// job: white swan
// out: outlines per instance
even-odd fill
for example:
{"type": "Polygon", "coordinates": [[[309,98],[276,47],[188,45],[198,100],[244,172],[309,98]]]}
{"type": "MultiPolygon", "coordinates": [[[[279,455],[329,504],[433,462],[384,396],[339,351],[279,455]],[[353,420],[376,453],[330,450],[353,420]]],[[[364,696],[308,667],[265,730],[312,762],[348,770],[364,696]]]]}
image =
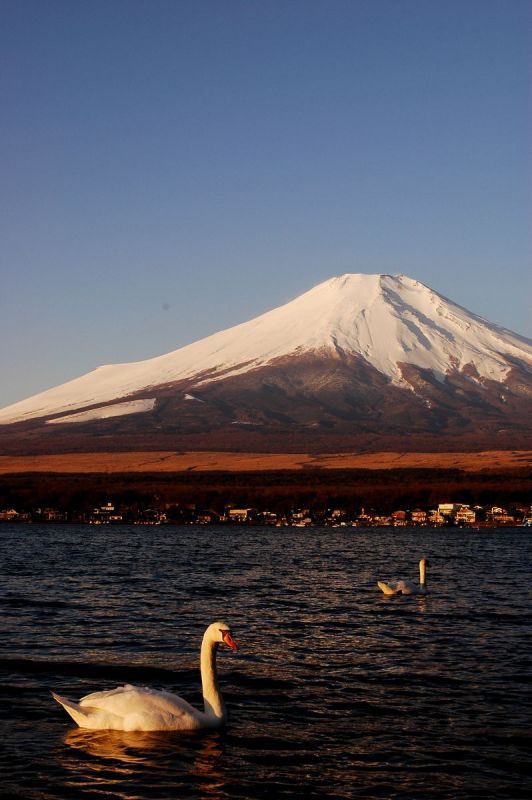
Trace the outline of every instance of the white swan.
{"type": "Polygon", "coordinates": [[[428,559],[422,558],[419,563],[419,586],[411,582],[400,580],[393,585],[380,581],[376,582],[378,586],[385,595],[390,596],[401,594],[402,595],[424,595],[428,593],[426,578],[426,568],[430,565],[428,559]]]}
{"type": "Polygon", "coordinates": [[[179,696],[169,692],[134,686],[128,684],[112,690],[92,693],[84,697],[77,703],[67,700],[52,692],[54,699],[63,706],[68,713],[81,728],[130,731],[191,730],[220,727],[226,719],[226,709],[217,683],[216,656],[219,644],[224,643],[236,652],[238,647],[232,636],[229,626],[223,622],[215,622],[206,629],[202,640],[200,663],[204,705],[204,711],[197,710],[179,696]]]}

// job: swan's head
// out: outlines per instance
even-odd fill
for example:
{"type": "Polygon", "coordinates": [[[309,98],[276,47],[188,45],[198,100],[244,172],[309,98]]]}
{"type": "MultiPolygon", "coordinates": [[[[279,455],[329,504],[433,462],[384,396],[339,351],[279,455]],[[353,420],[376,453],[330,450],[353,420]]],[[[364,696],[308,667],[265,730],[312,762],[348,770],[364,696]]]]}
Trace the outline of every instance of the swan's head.
{"type": "Polygon", "coordinates": [[[239,648],[233,638],[231,630],[229,625],[221,620],[213,623],[208,627],[205,635],[209,637],[213,641],[217,643],[223,643],[236,652],[239,648]]]}

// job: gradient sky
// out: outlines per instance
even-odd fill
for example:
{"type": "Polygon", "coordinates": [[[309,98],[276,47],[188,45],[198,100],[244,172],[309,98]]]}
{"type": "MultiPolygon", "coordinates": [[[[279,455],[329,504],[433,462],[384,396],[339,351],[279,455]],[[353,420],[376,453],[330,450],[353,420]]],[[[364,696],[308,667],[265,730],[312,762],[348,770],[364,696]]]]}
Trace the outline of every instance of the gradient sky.
{"type": "Polygon", "coordinates": [[[531,337],[531,130],[528,88],[531,73],[532,5],[528,0],[248,0],[0,0],[0,146],[1,160],[0,407],[76,377],[102,364],[139,360],[164,353],[280,305],[325,279],[345,272],[406,273],[489,320],[531,337]]]}

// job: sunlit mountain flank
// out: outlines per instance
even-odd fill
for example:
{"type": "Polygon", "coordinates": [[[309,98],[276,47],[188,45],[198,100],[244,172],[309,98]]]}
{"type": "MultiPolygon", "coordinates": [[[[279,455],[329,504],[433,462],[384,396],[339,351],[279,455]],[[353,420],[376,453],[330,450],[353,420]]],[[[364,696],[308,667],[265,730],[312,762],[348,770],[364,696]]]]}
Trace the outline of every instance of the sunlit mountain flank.
{"type": "Polygon", "coordinates": [[[51,448],[88,447],[90,440],[99,450],[154,446],[283,450],[289,447],[334,450],[361,445],[385,446],[401,439],[429,447],[460,438],[472,445],[513,446],[530,432],[528,419],[532,389],[532,342],[478,317],[419,282],[403,275],[347,274],[327,280],[288,303],[251,320],[155,358],[137,362],[103,366],[76,379],[0,410],[0,430],[9,440],[16,431],[22,441],[45,437],[51,448]]]}

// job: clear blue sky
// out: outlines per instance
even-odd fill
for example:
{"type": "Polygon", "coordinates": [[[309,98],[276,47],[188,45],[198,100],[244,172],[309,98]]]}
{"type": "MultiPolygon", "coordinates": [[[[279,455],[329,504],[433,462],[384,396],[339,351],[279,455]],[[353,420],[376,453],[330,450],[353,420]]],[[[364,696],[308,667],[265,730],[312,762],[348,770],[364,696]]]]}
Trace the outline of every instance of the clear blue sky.
{"type": "Polygon", "coordinates": [[[0,407],[75,377],[101,364],[144,359],[169,351],[279,305],[325,279],[346,272],[401,272],[420,280],[474,312],[530,337],[531,123],[527,91],[531,73],[532,3],[525,0],[126,0],[0,0],[0,143],[1,163],[0,407]]]}

